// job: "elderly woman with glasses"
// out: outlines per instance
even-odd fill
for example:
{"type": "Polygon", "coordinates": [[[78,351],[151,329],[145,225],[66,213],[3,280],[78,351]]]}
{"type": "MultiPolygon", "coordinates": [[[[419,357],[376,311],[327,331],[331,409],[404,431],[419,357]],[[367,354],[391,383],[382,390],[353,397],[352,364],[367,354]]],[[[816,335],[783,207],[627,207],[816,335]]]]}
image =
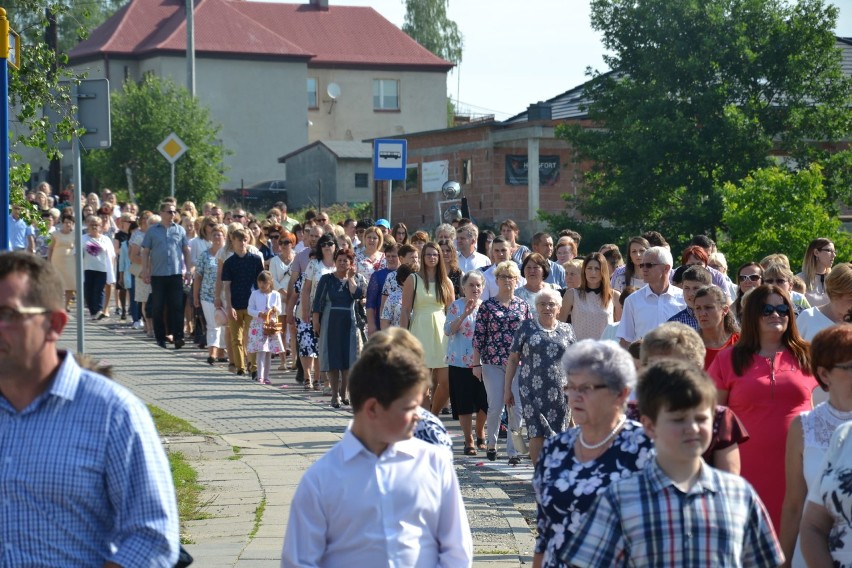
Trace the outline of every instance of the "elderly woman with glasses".
{"type": "Polygon", "coordinates": [[[718,404],[728,406],[740,419],[750,435],[750,442],[740,447],[741,463],[741,475],[752,484],[766,506],[775,527],[780,527],[781,509],[785,491],[784,471],[786,435],[795,416],[812,409],[812,392],[818,384],[810,372],[810,358],[807,342],[800,337],[795,319],[793,304],[786,290],[776,285],[764,284],[751,291],[746,297],[742,315],[740,339],[734,346],[720,352],[707,370],[718,388],[718,404]]]}
{"type": "Polygon", "coordinates": [[[636,383],[636,369],[631,355],[612,341],[582,340],[568,348],[562,361],[563,371],[567,379],[564,390],[568,397],[568,406],[576,426],[544,441],[532,480],[537,502],[537,536],[533,566],[552,568],[564,566],[558,556],[577,530],[598,495],[612,483],[639,471],[653,456],[653,445],[638,422],[627,419],[625,411],[628,398],[636,383]]]}
{"type": "MultiPolygon", "coordinates": [[[[517,265],[514,261],[508,260],[500,263],[493,269],[498,287],[498,293],[481,304],[477,315],[473,341],[474,351],[473,357],[474,375],[482,380],[485,386],[488,402],[488,411],[486,421],[486,455],[490,461],[495,461],[497,457],[496,445],[505,398],[504,391],[506,368],[515,334],[523,322],[531,318],[531,312],[528,302],[515,296],[514,291],[520,275],[517,265]]],[[[517,453],[510,435],[507,439],[507,452],[511,458],[516,457],[517,453]]],[[[516,407],[512,411],[517,412],[520,410],[516,407]]]]}
{"type": "Polygon", "coordinates": [[[566,349],[576,341],[572,325],[557,320],[562,300],[557,290],[545,289],[535,296],[536,317],[523,321],[515,334],[506,366],[505,376],[504,399],[510,407],[515,405],[512,384],[517,377],[521,403],[521,411],[528,428],[530,458],[535,466],[545,438],[566,431],[570,420],[564,400],[565,375],[562,368],[561,361],[566,349]],[[520,371],[515,375],[521,362],[520,371]]]}

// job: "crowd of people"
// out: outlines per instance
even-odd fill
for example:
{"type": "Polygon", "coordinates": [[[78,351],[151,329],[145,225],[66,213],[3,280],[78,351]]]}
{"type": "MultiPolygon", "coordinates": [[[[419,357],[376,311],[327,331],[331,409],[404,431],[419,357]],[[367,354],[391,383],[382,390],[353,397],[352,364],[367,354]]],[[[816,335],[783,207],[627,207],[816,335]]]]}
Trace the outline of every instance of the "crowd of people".
{"type": "MultiPolygon", "coordinates": [[[[296,497],[315,509],[319,491],[358,447],[380,457],[397,448],[431,464],[416,475],[447,490],[431,499],[434,543],[418,532],[419,545],[463,564],[470,555],[467,522],[445,525],[444,504],[457,516],[464,514],[454,473],[432,453],[404,446],[415,425],[438,415],[459,420],[464,439],[459,453],[519,464],[529,455],[538,510],[535,566],[688,565],[712,561],[725,565],[852,566],[852,537],[849,435],[852,417],[852,263],[836,263],[836,249],[831,239],[815,239],[804,253],[798,275],[785,255],[775,254],[741,265],[729,279],[726,259],[708,236],[696,235],[679,254],[655,230],[629,239],[623,250],[614,243],[582,255],[581,234],[536,232],[525,247],[517,223],[505,219],[497,236],[467,219],[436,227],[432,234],[383,219],[331,222],[326,212],[309,212],[301,222],[289,217],[283,202],[258,219],[242,210],[164,200],[157,211],[138,211],[107,193],[87,197],[90,214],[83,220],[84,302],[93,321],[117,317],[152,337],[160,347],[181,349],[189,340],[208,350],[207,362],[263,384],[270,384],[274,357],[307,390],[324,391],[332,408],[351,407],[356,417],[348,437],[305,480],[296,497]],[[394,353],[401,345],[423,371],[410,375],[411,359],[394,353]]],[[[332,520],[291,518],[282,564],[357,554],[346,520],[376,517],[377,510],[341,511],[332,520]],[[341,530],[348,545],[326,550],[318,530],[341,530]]],[[[78,293],[73,275],[75,220],[70,207],[62,210],[44,252],[29,246],[25,229],[23,249],[46,257],[61,278],[66,310],[78,293]]],[[[321,498],[338,508],[351,500],[323,492],[321,498]]],[[[391,483],[403,501],[410,489],[391,483]]],[[[358,468],[380,467],[367,459],[358,468]]]]}

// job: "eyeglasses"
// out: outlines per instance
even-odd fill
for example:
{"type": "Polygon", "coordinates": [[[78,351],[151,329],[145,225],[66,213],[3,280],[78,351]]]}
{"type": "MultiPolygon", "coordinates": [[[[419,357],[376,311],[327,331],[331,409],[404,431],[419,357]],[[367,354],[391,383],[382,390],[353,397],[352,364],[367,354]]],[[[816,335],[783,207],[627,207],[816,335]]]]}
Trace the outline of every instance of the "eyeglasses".
{"type": "Polygon", "coordinates": [[[564,393],[569,395],[573,393],[581,395],[585,397],[590,393],[597,390],[605,389],[610,388],[606,385],[600,384],[596,385],[588,384],[582,385],[578,387],[567,383],[563,389],[564,393]]]}
{"type": "Polygon", "coordinates": [[[543,302],[535,304],[540,308],[551,308],[551,309],[556,307],[560,304],[558,304],[554,302],[543,302]]]}
{"type": "Polygon", "coordinates": [[[280,235],[269,235],[268,239],[278,240],[280,237],[280,235]]]}
{"type": "Polygon", "coordinates": [[[662,263],[640,263],[639,265],[640,269],[650,269],[661,264],[662,263]]]}
{"type": "Polygon", "coordinates": [[[17,309],[7,306],[2,306],[0,309],[0,324],[13,324],[18,323],[28,316],[47,314],[51,311],[45,308],[29,307],[24,307],[17,309]]]}
{"type": "Polygon", "coordinates": [[[513,276],[509,275],[499,275],[498,274],[497,279],[502,280],[506,280],[506,281],[510,280],[514,280],[517,279],[513,276]]]}
{"type": "Polygon", "coordinates": [[[320,248],[334,247],[335,245],[335,243],[331,242],[325,242],[320,245],[322,247],[320,248]]]}
{"type": "Polygon", "coordinates": [[[328,219],[322,218],[315,218],[315,221],[320,224],[324,224],[328,222],[328,219]]]}
{"type": "Polygon", "coordinates": [[[788,280],[781,278],[777,278],[779,279],[764,279],[763,282],[764,284],[775,285],[781,285],[785,284],[789,281],[788,280]]]}
{"type": "Polygon", "coordinates": [[[790,307],[786,304],[773,305],[769,304],[763,304],[761,315],[764,317],[769,317],[775,314],[781,317],[789,317],[790,307]]]}
{"type": "Polygon", "coordinates": [[[826,252],[830,254],[836,255],[836,250],[831,248],[819,248],[821,249],[817,249],[821,252],[826,252]]]}
{"type": "Polygon", "coordinates": [[[749,281],[756,282],[761,280],[762,276],[759,274],[752,274],[748,275],[740,275],[739,277],[739,281],[742,282],[749,281]]]}
{"type": "Polygon", "coordinates": [[[240,214],[231,214],[232,218],[244,218],[245,216],[246,215],[240,214]]]}
{"type": "Polygon", "coordinates": [[[174,215],[178,212],[175,210],[163,210],[162,213],[167,213],[173,215],[174,215]]]}

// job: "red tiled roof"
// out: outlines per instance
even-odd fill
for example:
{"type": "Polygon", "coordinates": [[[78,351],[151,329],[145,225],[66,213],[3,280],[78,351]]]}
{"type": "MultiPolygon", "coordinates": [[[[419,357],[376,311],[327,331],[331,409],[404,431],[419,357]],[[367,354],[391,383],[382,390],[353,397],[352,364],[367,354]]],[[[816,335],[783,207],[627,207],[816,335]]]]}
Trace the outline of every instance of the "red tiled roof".
{"type": "MultiPolygon", "coordinates": [[[[195,37],[196,53],[253,55],[268,57],[307,59],[310,66],[384,66],[423,67],[446,71],[452,64],[432,54],[371,8],[363,7],[334,6],[332,0],[327,10],[318,9],[308,4],[285,4],[236,0],[195,0],[195,37]]],[[[135,57],[160,52],[186,52],[185,0],[132,0],[71,51],[69,55],[71,62],[104,54],[135,57]]]]}

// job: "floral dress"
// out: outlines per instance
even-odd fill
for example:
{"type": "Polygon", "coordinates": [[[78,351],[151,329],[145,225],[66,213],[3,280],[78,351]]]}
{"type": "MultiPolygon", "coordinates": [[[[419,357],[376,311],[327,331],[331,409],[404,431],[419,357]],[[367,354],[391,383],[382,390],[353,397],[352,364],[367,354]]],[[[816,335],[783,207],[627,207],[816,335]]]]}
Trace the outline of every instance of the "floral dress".
{"type": "Polygon", "coordinates": [[[399,326],[401,312],[402,296],[403,288],[399,284],[397,280],[397,272],[393,271],[388,274],[382,289],[382,295],[387,297],[384,306],[381,311],[380,319],[389,321],[391,326],[399,326]]]}
{"type": "Polygon", "coordinates": [[[250,298],[247,311],[252,317],[249,327],[248,336],[247,353],[267,352],[276,354],[284,351],[281,334],[265,335],[263,331],[264,320],[258,314],[274,308],[277,314],[282,314],[282,305],[280,293],[275,289],[268,294],[258,290],[253,290],[250,298]]]}
{"type": "Polygon", "coordinates": [[[495,296],[482,303],[478,311],[474,333],[473,344],[480,354],[480,359],[482,364],[498,366],[506,366],[515,333],[523,321],[530,319],[531,315],[528,303],[520,298],[512,297],[508,306],[504,307],[495,296]]]}
{"type": "Polygon", "coordinates": [[[587,462],[579,461],[574,452],[574,445],[580,430],[573,428],[547,439],[542,448],[532,481],[537,503],[537,536],[535,552],[543,554],[542,568],[555,568],[565,566],[558,557],[559,552],[566,546],[571,536],[578,530],[585,515],[590,509],[596,497],[612,483],[629,476],[643,468],[654,457],[653,443],[646,435],[641,425],[635,421],[627,420],[611,445],[598,459],[587,462]]]}
{"type": "Polygon", "coordinates": [[[833,562],[833,566],[839,568],[852,568],[852,422],[844,422],[833,434],[824,460],[825,468],[809,489],[808,500],[826,508],[834,522],[828,537],[828,546],[833,562]]]}
{"type": "Polygon", "coordinates": [[[567,347],[577,341],[571,325],[563,322],[558,322],[554,330],[548,330],[542,327],[537,319],[531,319],[523,322],[516,333],[510,352],[520,353],[520,365],[518,375],[522,414],[526,422],[530,437],[545,437],[565,431],[569,424],[569,414],[563,390],[566,382],[566,377],[561,361],[567,347]]]}

